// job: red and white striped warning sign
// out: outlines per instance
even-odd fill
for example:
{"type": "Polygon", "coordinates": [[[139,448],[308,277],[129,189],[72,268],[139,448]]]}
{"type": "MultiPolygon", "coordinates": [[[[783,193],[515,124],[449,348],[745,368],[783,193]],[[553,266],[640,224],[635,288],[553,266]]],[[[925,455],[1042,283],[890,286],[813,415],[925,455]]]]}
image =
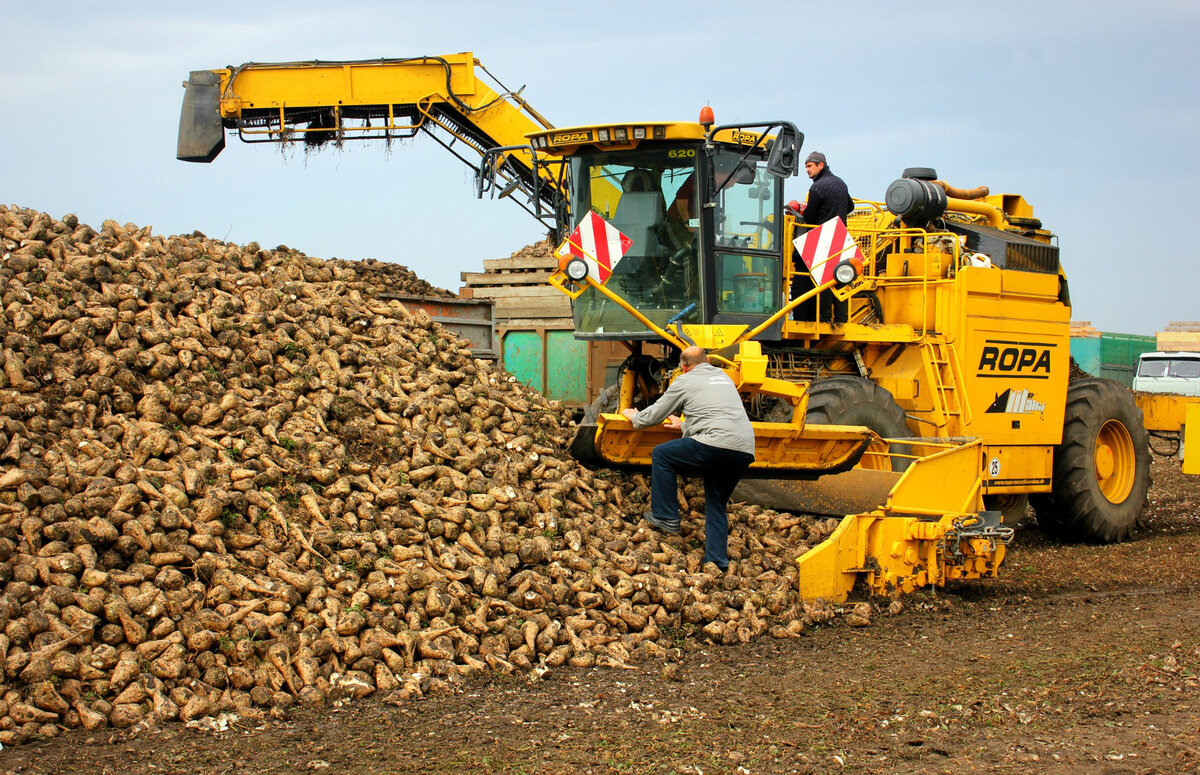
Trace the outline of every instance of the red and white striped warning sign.
{"type": "Polygon", "coordinates": [[[835,216],[828,221],[796,238],[794,244],[811,273],[816,284],[820,285],[832,279],[835,268],[841,261],[856,258],[862,263],[863,257],[856,241],[851,237],[841,219],[835,216]]]}
{"type": "Polygon", "coordinates": [[[588,211],[578,226],[554,254],[560,258],[560,268],[570,256],[582,258],[588,263],[590,276],[603,285],[611,275],[617,264],[632,245],[632,240],[610,224],[594,211],[588,211]]]}

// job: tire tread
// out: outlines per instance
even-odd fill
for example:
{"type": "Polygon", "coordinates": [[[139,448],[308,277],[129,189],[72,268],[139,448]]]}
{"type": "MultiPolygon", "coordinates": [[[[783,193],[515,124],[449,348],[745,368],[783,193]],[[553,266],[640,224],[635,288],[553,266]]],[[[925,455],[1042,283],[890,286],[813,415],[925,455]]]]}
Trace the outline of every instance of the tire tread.
{"type": "Polygon", "coordinates": [[[1149,439],[1143,425],[1142,414],[1124,386],[1110,380],[1092,378],[1073,381],[1068,388],[1063,427],[1063,439],[1054,452],[1052,493],[1030,496],[1040,524],[1049,531],[1064,538],[1102,543],[1113,543],[1125,540],[1143,523],[1143,511],[1150,482],[1149,465],[1149,439]],[[1115,419],[1123,423],[1129,432],[1134,449],[1134,482],[1128,497],[1119,504],[1112,503],[1102,494],[1094,474],[1094,451],[1091,443],[1105,422],[1115,419]]]}

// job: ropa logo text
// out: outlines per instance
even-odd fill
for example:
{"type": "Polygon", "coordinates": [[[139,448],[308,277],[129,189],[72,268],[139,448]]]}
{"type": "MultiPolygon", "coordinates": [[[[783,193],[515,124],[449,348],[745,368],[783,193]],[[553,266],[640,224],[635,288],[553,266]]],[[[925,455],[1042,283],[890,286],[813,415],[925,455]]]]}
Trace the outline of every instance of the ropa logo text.
{"type": "Polygon", "coordinates": [[[1009,374],[1049,374],[1051,370],[1050,350],[1044,347],[1000,346],[988,345],[983,348],[978,368],[980,372],[999,372],[1009,374]]]}
{"type": "Polygon", "coordinates": [[[745,144],[754,145],[759,141],[760,135],[756,133],[743,132],[739,131],[734,131],[732,134],[732,140],[740,144],[745,144]]]}
{"type": "Polygon", "coordinates": [[[562,144],[589,141],[592,139],[590,131],[580,131],[578,132],[560,133],[552,136],[551,141],[556,144],[562,144]]]}

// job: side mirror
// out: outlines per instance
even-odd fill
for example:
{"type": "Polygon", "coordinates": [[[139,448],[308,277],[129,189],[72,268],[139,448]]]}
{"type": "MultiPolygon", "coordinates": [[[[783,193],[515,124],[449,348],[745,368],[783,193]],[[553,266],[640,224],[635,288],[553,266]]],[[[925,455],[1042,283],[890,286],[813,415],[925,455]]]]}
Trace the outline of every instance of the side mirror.
{"type": "Polygon", "coordinates": [[[785,178],[796,174],[799,166],[800,152],[804,137],[791,123],[783,123],[770,149],[767,164],[767,171],[773,176],[785,178]]]}
{"type": "Polygon", "coordinates": [[[737,160],[736,166],[731,167],[732,160],[721,158],[716,161],[714,168],[714,177],[716,185],[722,190],[726,189],[735,184],[740,185],[750,185],[755,182],[756,174],[756,166],[748,164],[743,160],[737,160]]]}

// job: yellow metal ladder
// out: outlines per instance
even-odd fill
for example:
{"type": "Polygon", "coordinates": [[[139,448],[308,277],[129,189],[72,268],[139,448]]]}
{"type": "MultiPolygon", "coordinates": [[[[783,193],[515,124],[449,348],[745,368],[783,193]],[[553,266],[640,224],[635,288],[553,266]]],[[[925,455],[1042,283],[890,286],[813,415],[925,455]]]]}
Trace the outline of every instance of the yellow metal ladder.
{"type": "Polygon", "coordinates": [[[933,387],[935,408],[935,414],[940,420],[935,424],[949,436],[962,435],[965,427],[971,420],[969,406],[962,400],[959,389],[962,381],[957,355],[952,344],[939,340],[933,340],[923,347],[930,383],[933,387]]]}

